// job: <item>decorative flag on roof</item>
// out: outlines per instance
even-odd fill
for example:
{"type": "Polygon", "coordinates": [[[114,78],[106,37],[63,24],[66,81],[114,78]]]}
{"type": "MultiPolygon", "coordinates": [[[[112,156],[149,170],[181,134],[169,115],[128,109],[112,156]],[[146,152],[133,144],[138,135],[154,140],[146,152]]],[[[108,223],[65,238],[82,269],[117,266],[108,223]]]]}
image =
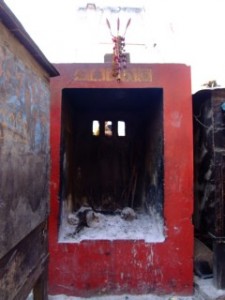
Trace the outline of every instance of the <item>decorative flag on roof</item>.
{"type": "Polygon", "coordinates": [[[117,22],[117,34],[113,36],[110,23],[108,19],[106,19],[106,22],[111,34],[113,43],[114,43],[113,50],[113,54],[112,71],[112,75],[116,78],[118,82],[121,80],[121,73],[127,66],[126,56],[125,49],[125,36],[128,28],[131,22],[131,17],[128,21],[123,35],[120,35],[119,30],[120,32],[120,20],[118,17],[117,22]]]}

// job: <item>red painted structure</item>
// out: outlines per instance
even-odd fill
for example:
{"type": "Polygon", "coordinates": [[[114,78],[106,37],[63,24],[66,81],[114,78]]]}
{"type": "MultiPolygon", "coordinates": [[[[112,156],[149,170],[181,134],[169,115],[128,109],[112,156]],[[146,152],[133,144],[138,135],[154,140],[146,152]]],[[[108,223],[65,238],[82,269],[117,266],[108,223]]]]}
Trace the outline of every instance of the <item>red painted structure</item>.
{"type": "Polygon", "coordinates": [[[193,149],[192,126],[192,105],[190,75],[190,68],[180,64],[160,64],[142,65],[132,64],[128,66],[127,76],[120,83],[110,76],[110,65],[98,64],[59,64],[55,66],[61,75],[51,80],[51,157],[52,161],[51,182],[51,207],[49,228],[50,252],[49,294],[63,294],[78,296],[87,296],[101,294],[120,294],[124,293],[137,294],[153,293],[158,294],[167,294],[171,293],[189,295],[193,293],[193,228],[192,224],[193,198],[193,149]],[[61,108],[62,89],[67,88],[121,88],[163,88],[164,171],[164,213],[166,238],[164,243],[146,243],[141,240],[137,241],[133,240],[125,241],[118,240],[114,241],[101,240],[95,241],[86,241],[76,244],[58,243],[59,198],[58,200],[59,187],[61,108]]]}

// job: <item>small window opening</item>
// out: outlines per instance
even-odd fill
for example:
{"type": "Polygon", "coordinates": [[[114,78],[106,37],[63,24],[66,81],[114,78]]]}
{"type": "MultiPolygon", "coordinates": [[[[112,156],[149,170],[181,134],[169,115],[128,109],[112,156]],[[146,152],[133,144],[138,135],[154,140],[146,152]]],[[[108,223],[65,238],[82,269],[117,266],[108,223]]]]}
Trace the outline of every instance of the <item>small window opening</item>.
{"type": "Polygon", "coordinates": [[[105,135],[108,136],[112,136],[112,121],[105,121],[105,135]]]}
{"type": "Polygon", "coordinates": [[[118,121],[118,125],[117,128],[118,132],[118,136],[126,136],[126,125],[124,121],[118,121]]]}
{"type": "Polygon", "coordinates": [[[100,122],[96,120],[95,119],[92,123],[92,134],[95,136],[99,136],[100,134],[100,122]]]}

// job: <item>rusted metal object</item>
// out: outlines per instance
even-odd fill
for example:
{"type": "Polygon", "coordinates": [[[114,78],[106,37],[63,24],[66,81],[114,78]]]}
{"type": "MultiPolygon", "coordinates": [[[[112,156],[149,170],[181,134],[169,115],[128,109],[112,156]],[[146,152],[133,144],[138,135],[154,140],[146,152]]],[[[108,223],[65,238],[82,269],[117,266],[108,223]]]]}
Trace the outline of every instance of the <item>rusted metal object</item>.
{"type": "Polygon", "coordinates": [[[0,104],[0,236],[0,298],[6,300],[20,300],[25,299],[33,288],[35,299],[47,299],[47,272],[48,260],[47,237],[47,226],[49,194],[49,106],[50,102],[49,77],[58,75],[57,71],[47,60],[25,31],[22,26],[2,0],[0,6],[0,37],[1,41],[0,50],[0,91],[1,95],[0,104]]]}
{"type": "Polygon", "coordinates": [[[194,127],[195,169],[195,203],[194,222],[196,233],[201,240],[208,244],[213,249],[214,255],[214,263],[213,267],[214,275],[214,283],[218,289],[225,289],[225,268],[223,256],[225,245],[225,196],[224,191],[225,185],[225,143],[224,139],[225,131],[225,115],[222,107],[225,97],[225,89],[217,89],[201,90],[193,96],[194,127]]]}
{"type": "Polygon", "coordinates": [[[35,289],[34,293],[41,294],[44,296],[36,299],[47,299],[47,268],[48,258],[47,237],[48,239],[47,230],[47,222],[44,222],[22,240],[3,257],[0,260],[0,299],[11,300],[19,300],[26,299],[32,289],[35,289]]]}

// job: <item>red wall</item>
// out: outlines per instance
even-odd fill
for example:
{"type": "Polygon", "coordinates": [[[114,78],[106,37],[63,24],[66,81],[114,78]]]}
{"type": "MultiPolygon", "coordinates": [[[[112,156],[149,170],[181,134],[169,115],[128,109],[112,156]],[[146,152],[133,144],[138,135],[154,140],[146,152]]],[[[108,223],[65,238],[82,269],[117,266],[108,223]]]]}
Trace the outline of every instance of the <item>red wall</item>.
{"type": "Polygon", "coordinates": [[[50,245],[49,294],[63,294],[78,296],[87,296],[99,294],[120,294],[124,293],[137,294],[144,294],[149,293],[162,294],[175,293],[189,296],[193,291],[193,230],[192,221],[193,199],[193,157],[192,124],[192,107],[190,73],[190,68],[184,65],[174,64],[128,65],[128,72],[129,76],[119,83],[110,75],[110,67],[103,64],[57,64],[56,67],[61,75],[51,80],[51,157],[52,161],[51,180],[51,207],[49,227],[50,245]],[[59,203],[58,195],[59,189],[59,166],[61,107],[62,88],[85,88],[125,88],[158,87],[163,88],[164,130],[164,213],[167,239],[162,243],[146,243],[142,241],[84,241],[78,244],[57,243],[58,235],[59,203]]]}

